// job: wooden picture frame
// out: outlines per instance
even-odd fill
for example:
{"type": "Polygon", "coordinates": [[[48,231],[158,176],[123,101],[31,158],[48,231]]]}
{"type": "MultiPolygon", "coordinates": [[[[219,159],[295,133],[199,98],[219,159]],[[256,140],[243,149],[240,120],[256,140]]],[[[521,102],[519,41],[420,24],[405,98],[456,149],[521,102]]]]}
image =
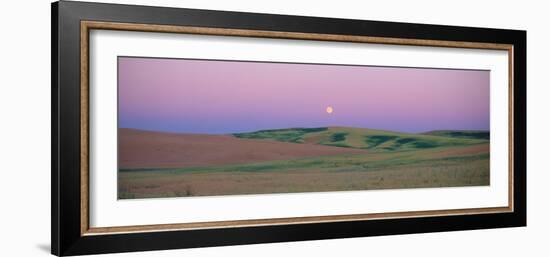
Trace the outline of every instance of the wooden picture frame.
{"type": "Polygon", "coordinates": [[[52,4],[52,252],[56,256],[214,246],[385,235],[524,226],[526,222],[526,31],[368,21],[230,12],[61,1],[52,4]],[[404,45],[475,49],[495,49],[508,51],[509,126],[508,169],[508,206],[498,207],[435,210],[280,218],[137,225],[133,226],[90,227],[89,160],[90,123],[89,118],[90,95],[89,38],[90,30],[135,31],[142,32],[208,35],[318,41],[368,43],[390,45],[404,45]]]}

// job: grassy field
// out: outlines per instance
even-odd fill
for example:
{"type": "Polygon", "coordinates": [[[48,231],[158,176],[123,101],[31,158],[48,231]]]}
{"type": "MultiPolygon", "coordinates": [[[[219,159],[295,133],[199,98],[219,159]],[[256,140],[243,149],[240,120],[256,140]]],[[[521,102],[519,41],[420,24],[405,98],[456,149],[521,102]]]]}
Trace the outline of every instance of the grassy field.
{"type": "Polygon", "coordinates": [[[474,135],[478,132],[460,131],[437,131],[420,134],[412,134],[369,129],[342,127],[331,127],[327,128],[295,129],[270,130],[266,130],[248,133],[233,134],[239,138],[271,140],[287,142],[315,144],[373,150],[382,151],[391,151],[414,150],[438,147],[453,146],[462,146],[482,143],[486,143],[488,138],[481,138],[473,136],[469,137],[465,136],[470,134],[474,135]]]}
{"type": "Polygon", "coordinates": [[[124,199],[143,198],[275,193],[336,191],[353,190],[469,186],[489,185],[489,132],[477,131],[437,131],[420,134],[411,134],[367,129],[340,127],[327,128],[303,128],[259,131],[232,135],[244,142],[267,141],[284,142],[290,147],[306,144],[357,149],[362,150],[338,155],[293,158],[282,160],[177,168],[120,168],[118,175],[119,180],[119,198],[124,199]]]}

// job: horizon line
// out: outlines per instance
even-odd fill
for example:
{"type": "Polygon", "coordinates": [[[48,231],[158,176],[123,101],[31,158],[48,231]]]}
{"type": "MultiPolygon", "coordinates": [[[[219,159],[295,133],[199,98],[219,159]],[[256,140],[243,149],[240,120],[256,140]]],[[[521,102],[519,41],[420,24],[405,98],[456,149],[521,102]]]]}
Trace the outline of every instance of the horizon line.
{"type": "Polygon", "coordinates": [[[374,128],[359,127],[341,126],[323,126],[321,127],[294,127],[274,129],[264,129],[242,132],[217,133],[199,132],[190,132],[167,130],[158,130],[142,128],[123,127],[119,127],[116,129],[129,129],[145,131],[152,132],[164,133],[183,134],[208,135],[226,135],[243,134],[270,131],[290,130],[297,129],[304,129],[335,128],[341,128],[362,129],[375,130],[387,132],[406,134],[423,134],[433,132],[447,131],[468,132],[490,132],[490,129],[486,130],[482,129],[439,129],[431,130],[420,132],[407,132],[374,128]]]}

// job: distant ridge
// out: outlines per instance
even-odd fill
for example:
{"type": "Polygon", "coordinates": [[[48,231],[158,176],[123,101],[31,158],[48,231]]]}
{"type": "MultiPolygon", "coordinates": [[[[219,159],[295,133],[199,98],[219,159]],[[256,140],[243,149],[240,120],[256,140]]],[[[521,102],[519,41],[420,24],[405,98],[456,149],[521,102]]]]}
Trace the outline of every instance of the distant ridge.
{"type": "Polygon", "coordinates": [[[489,131],[462,131],[456,130],[434,131],[418,134],[369,129],[365,128],[341,127],[320,127],[318,128],[297,128],[283,129],[263,130],[245,133],[236,133],[232,135],[238,138],[255,139],[305,144],[311,144],[383,151],[396,151],[422,149],[441,147],[471,145],[475,144],[486,143],[489,138],[489,131]]]}
{"type": "Polygon", "coordinates": [[[490,133],[489,131],[477,130],[434,130],[436,131],[432,131],[421,133],[425,135],[430,135],[447,137],[460,138],[481,139],[489,140],[490,138],[490,133]]]}

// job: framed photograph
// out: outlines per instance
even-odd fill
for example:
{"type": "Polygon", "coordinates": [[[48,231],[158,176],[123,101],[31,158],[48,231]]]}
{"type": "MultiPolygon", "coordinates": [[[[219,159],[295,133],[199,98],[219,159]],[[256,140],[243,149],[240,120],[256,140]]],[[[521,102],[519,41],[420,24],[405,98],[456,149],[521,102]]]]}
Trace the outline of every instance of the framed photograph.
{"type": "Polygon", "coordinates": [[[526,31],[216,11],[61,1],[52,4],[52,254],[73,255],[385,235],[526,226],[526,31]]]}

